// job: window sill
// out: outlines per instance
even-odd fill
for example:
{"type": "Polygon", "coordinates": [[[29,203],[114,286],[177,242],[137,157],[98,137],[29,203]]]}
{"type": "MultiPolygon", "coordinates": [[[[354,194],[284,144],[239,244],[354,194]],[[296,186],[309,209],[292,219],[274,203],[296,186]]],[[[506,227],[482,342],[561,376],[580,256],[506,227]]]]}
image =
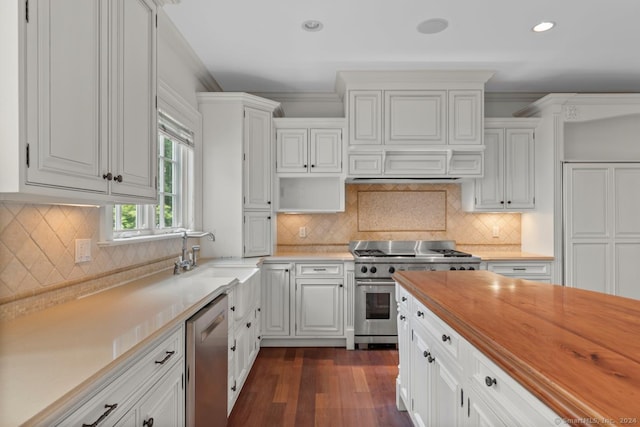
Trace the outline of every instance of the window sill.
{"type": "Polygon", "coordinates": [[[182,238],[183,234],[182,232],[177,232],[175,233],[170,233],[150,235],[134,236],[133,237],[119,238],[107,241],[100,241],[96,243],[100,247],[106,247],[140,243],[153,242],[163,240],[182,238]]]}

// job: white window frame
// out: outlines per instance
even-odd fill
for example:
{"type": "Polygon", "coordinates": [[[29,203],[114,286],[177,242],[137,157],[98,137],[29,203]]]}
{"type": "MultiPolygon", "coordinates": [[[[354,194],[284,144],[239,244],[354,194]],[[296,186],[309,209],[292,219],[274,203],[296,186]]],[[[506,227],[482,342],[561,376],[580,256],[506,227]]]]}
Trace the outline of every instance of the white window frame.
{"type": "MultiPolygon", "coordinates": [[[[158,109],[192,131],[195,146],[189,156],[184,149],[179,149],[180,157],[179,162],[186,167],[180,168],[178,179],[180,187],[177,196],[182,209],[175,213],[179,218],[174,218],[174,226],[157,228],[155,222],[155,205],[137,205],[137,215],[143,218],[143,227],[137,229],[119,230],[114,229],[113,213],[114,205],[105,205],[101,210],[101,242],[108,244],[112,242],[116,244],[165,237],[169,235],[177,235],[186,230],[195,230],[197,221],[196,214],[202,202],[196,198],[196,188],[201,182],[201,165],[195,160],[201,158],[201,114],[166,84],[159,82],[158,91],[158,109]]],[[[156,160],[160,166],[160,150],[165,133],[158,127],[158,149],[156,153],[156,160]]],[[[163,194],[162,171],[158,170],[158,195],[163,194]]]]}

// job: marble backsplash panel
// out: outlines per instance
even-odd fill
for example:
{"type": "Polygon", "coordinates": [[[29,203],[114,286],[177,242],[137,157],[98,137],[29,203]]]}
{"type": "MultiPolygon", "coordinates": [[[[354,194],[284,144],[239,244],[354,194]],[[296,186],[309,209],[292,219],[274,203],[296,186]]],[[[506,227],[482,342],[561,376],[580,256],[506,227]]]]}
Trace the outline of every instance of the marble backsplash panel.
{"type": "Polygon", "coordinates": [[[277,220],[277,246],[345,246],[352,240],[455,240],[458,246],[465,245],[495,245],[502,248],[507,247],[519,248],[521,241],[521,215],[512,213],[471,213],[463,211],[461,205],[461,188],[459,184],[347,184],[346,189],[345,212],[326,214],[279,214],[277,220]],[[416,224],[416,212],[436,218],[444,217],[445,227],[441,230],[428,229],[408,231],[393,231],[397,224],[416,224]],[[393,194],[400,194],[404,192],[444,192],[445,197],[422,198],[418,197],[388,197],[393,194]],[[375,231],[369,227],[361,227],[363,217],[376,219],[375,231]],[[299,237],[299,227],[306,227],[306,238],[299,237]],[[362,197],[368,200],[366,204],[358,203],[362,197]],[[376,213],[361,211],[364,209],[375,209],[376,213]],[[389,200],[401,200],[402,203],[388,203],[389,200]],[[498,237],[494,237],[494,227],[498,228],[498,237]]]}

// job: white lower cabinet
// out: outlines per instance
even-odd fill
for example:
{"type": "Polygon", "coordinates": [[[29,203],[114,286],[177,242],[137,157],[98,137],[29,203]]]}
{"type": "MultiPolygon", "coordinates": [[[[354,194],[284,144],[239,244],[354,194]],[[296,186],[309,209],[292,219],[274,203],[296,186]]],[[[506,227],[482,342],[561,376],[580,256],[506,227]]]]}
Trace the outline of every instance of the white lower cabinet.
{"type": "Polygon", "coordinates": [[[398,343],[400,364],[396,387],[398,409],[408,411],[415,426],[545,426],[558,425],[559,418],[554,412],[502,370],[400,286],[396,284],[398,304],[398,343]]]}
{"type": "Polygon", "coordinates": [[[319,263],[264,264],[262,288],[263,300],[262,323],[262,345],[294,345],[302,340],[324,338],[345,341],[345,271],[343,262],[317,262],[319,263]]]}
{"type": "Polygon", "coordinates": [[[102,387],[57,421],[51,424],[60,426],[77,425],[126,426],[152,426],[182,427],[185,423],[184,356],[184,328],[180,326],[172,331],[163,339],[142,350],[139,356],[118,372],[113,380],[102,387]]]}
{"type": "Polygon", "coordinates": [[[261,308],[262,303],[260,291],[261,281],[261,272],[256,268],[253,273],[228,292],[229,303],[228,374],[227,413],[230,414],[256,358],[260,348],[261,308]]]}

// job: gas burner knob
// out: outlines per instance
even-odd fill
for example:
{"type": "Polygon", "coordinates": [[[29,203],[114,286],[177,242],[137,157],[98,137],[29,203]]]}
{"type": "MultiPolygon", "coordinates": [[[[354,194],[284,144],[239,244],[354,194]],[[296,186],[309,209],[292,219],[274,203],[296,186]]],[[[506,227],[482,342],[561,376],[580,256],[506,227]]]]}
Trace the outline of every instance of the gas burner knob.
{"type": "Polygon", "coordinates": [[[370,272],[375,274],[377,272],[377,268],[374,266],[373,265],[370,269],[370,272]]]}
{"type": "Polygon", "coordinates": [[[395,267],[391,266],[390,266],[388,270],[389,273],[392,274],[395,272],[395,267]]]}
{"type": "Polygon", "coordinates": [[[476,269],[472,266],[468,267],[468,270],[474,270],[476,269]]]}
{"type": "Polygon", "coordinates": [[[360,270],[362,273],[366,273],[368,270],[366,266],[362,266],[360,270]]]}
{"type": "Polygon", "coordinates": [[[465,270],[465,267],[462,266],[458,269],[461,270],[465,270]]]}
{"type": "Polygon", "coordinates": [[[450,266],[450,270],[456,270],[456,267],[452,266],[451,268],[450,266]]]}

